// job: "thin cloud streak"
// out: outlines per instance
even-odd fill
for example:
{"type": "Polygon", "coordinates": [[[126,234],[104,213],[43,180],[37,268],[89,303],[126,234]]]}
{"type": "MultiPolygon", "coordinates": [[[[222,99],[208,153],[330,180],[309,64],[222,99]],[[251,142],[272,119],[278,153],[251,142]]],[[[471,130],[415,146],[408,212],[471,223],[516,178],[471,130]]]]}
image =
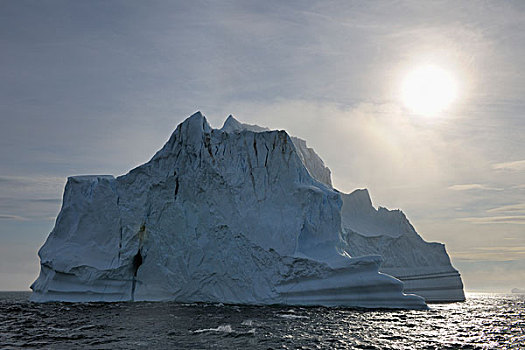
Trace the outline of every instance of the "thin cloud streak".
{"type": "Polygon", "coordinates": [[[490,213],[495,212],[521,212],[525,214],[525,203],[520,203],[522,204],[518,204],[506,205],[490,209],[486,211],[490,213]]]}
{"type": "Polygon", "coordinates": [[[512,224],[525,225],[525,215],[521,216],[505,216],[483,217],[474,217],[460,218],[459,220],[475,224],[512,224]]]}
{"type": "Polygon", "coordinates": [[[525,258],[525,246],[496,246],[492,247],[473,247],[467,250],[461,251],[454,251],[453,254],[456,259],[471,260],[482,260],[505,261],[513,261],[520,260],[525,258]]]}
{"type": "Polygon", "coordinates": [[[35,175],[36,176],[0,176],[0,193],[5,193],[7,192],[16,193],[19,199],[21,192],[34,194],[36,189],[37,191],[45,193],[61,191],[64,185],[66,180],[64,177],[35,175]]]}
{"type": "Polygon", "coordinates": [[[491,187],[486,185],[480,184],[457,184],[459,185],[454,185],[447,187],[451,190],[458,191],[480,190],[498,191],[502,191],[503,189],[504,188],[491,187]]]}
{"type": "Polygon", "coordinates": [[[42,220],[49,221],[49,217],[54,217],[58,212],[60,205],[65,182],[65,178],[50,176],[0,176],[0,210],[2,220],[19,221],[38,221],[42,220]]]}
{"type": "Polygon", "coordinates": [[[20,221],[24,221],[29,220],[25,218],[20,216],[14,215],[4,214],[0,214],[0,220],[9,220],[20,221]]]}
{"type": "Polygon", "coordinates": [[[492,165],[493,169],[498,170],[519,171],[524,171],[525,169],[525,160],[517,160],[519,161],[515,161],[498,163],[492,165]]]}

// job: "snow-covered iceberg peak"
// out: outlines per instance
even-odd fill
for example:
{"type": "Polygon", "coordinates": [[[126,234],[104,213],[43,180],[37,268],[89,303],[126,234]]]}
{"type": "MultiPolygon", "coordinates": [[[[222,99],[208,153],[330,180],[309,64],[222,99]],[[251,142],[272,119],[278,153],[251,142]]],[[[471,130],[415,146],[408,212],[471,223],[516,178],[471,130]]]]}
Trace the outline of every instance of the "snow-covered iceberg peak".
{"type": "Polygon", "coordinates": [[[65,190],[63,206],[53,230],[39,253],[41,260],[41,275],[32,285],[34,301],[62,300],[67,301],[166,300],[262,304],[335,305],[370,307],[426,308],[423,298],[402,293],[403,283],[389,276],[378,273],[381,258],[377,256],[350,258],[344,249],[345,243],[341,238],[341,196],[337,191],[313,178],[298,153],[297,147],[285,131],[256,131],[228,129],[236,124],[232,117],[223,129],[211,129],[202,113],[195,113],[178,126],[162,149],[148,162],[117,178],[95,176],[70,178],[65,190]]]}
{"type": "Polygon", "coordinates": [[[257,125],[246,124],[240,122],[231,115],[229,115],[225,121],[222,128],[221,129],[222,131],[231,133],[232,132],[240,132],[244,130],[252,131],[255,132],[259,132],[270,131],[270,129],[265,127],[261,127],[257,125]]]}
{"type": "MultiPolygon", "coordinates": [[[[326,167],[323,161],[317,153],[313,149],[308,147],[306,141],[297,137],[292,136],[291,139],[296,148],[297,154],[312,177],[317,180],[331,187],[332,186],[330,169],[326,167]]],[[[231,114],[226,120],[221,130],[227,132],[241,132],[245,130],[249,131],[258,132],[270,131],[269,128],[248,124],[242,123],[236,120],[231,114]]]]}

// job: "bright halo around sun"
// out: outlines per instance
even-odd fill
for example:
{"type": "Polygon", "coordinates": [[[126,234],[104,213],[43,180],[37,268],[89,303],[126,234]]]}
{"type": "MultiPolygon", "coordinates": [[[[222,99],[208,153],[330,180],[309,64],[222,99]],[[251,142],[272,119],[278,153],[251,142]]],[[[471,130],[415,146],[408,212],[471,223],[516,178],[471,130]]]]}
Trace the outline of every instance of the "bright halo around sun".
{"type": "Polygon", "coordinates": [[[408,108],[414,113],[420,115],[433,116],[448,108],[457,96],[457,83],[450,73],[437,66],[423,66],[414,70],[407,75],[402,86],[402,98],[405,105],[408,108]]]}

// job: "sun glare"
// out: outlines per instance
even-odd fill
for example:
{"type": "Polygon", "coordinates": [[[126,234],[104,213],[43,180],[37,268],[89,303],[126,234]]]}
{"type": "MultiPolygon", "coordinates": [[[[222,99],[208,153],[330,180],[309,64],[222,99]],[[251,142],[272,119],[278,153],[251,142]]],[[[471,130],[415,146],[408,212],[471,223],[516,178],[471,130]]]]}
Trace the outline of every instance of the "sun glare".
{"type": "Polygon", "coordinates": [[[457,95],[457,85],[455,80],[450,73],[437,66],[424,66],[414,70],[407,75],[402,86],[402,98],[405,105],[408,108],[414,113],[420,115],[426,115],[430,116],[435,115],[444,110],[454,101],[457,95]]]}

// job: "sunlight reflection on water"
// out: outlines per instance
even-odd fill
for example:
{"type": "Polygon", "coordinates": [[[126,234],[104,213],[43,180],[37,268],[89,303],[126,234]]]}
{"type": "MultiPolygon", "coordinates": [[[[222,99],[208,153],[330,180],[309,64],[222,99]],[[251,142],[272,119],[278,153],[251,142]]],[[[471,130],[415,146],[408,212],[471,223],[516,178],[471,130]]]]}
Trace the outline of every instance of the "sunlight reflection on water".
{"type": "Polygon", "coordinates": [[[94,303],[74,304],[58,303],[36,304],[26,301],[30,293],[0,293],[0,343],[3,348],[30,347],[37,348],[47,347],[60,348],[80,347],[121,349],[128,348],[204,348],[210,349],[269,348],[346,349],[350,348],[367,349],[522,349],[525,343],[524,322],[525,295],[486,294],[468,294],[466,303],[431,304],[431,310],[370,310],[338,309],[318,307],[264,307],[225,305],[162,303],[114,303],[110,304],[94,303]]]}

